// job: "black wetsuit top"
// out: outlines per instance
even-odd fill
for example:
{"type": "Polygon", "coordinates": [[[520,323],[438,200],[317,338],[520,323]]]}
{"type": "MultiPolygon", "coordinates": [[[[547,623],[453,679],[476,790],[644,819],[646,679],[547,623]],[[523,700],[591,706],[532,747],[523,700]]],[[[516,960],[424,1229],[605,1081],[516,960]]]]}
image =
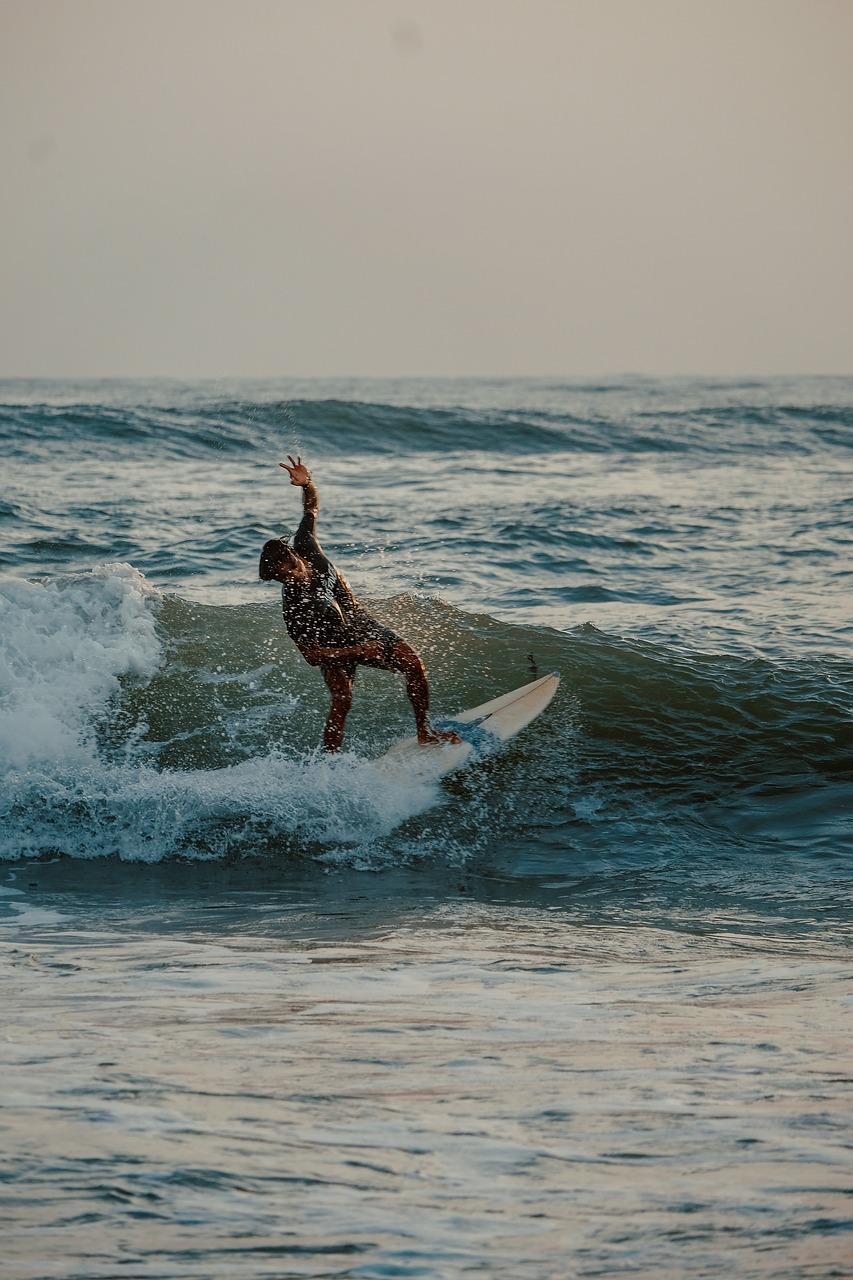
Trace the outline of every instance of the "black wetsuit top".
{"type": "MultiPolygon", "coordinates": [[[[350,647],[378,639],[383,641],[385,648],[383,662],[366,661],[363,665],[384,665],[398,637],[394,632],[378,623],[359,603],[343,577],[323,552],[315,536],[318,499],[312,482],[303,489],[303,516],[292,543],[293,548],[311,567],[313,574],[311,582],[289,581],[282,584],[282,607],[285,626],[290,636],[310,662],[305,650],[316,648],[350,647]]],[[[348,659],[339,663],[324,661],[321,666],[343,666],[352,674],[361,660],[348,659]]]]}

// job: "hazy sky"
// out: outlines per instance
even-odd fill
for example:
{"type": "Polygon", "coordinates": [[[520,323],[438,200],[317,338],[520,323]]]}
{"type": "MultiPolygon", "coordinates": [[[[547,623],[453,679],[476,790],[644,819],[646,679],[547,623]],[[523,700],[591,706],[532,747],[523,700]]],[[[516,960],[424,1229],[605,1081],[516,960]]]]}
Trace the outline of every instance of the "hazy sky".
{"type": "Polygon", "coordinates": [[[0,375],[141,376],[700,373],[853,373],[853,0],[0,0],[0,375]]]}

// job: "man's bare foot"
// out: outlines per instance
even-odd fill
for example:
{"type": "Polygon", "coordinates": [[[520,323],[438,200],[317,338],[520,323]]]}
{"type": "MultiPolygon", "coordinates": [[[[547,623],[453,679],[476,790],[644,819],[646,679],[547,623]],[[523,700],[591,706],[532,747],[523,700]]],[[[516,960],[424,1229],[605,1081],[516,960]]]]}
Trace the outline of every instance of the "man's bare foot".
{"type": "Polygon", "coordinates": [[[458,744],[462,741],[454,731],[442,731],[431,728],[418,732],[418,741],[421,745],[438,742],[447,742],[458,744]]]}

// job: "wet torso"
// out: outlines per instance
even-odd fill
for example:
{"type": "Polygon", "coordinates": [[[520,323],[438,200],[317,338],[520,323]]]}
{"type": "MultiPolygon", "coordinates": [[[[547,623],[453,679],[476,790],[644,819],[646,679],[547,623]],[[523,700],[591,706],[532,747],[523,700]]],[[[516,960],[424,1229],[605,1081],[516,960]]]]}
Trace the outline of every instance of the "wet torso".
{"type": "Polygon", "coordinates": [[[360,642],[364,621],[371,618],[358,602],[346,581],[321,549],[314,533],[315,511],[306,510],[293,541],[293,548],[311,568],[310,579],[288,581],[282,585],[282,606],[284,622],[288,633],[300,649],[342,647],[360,642]]]}

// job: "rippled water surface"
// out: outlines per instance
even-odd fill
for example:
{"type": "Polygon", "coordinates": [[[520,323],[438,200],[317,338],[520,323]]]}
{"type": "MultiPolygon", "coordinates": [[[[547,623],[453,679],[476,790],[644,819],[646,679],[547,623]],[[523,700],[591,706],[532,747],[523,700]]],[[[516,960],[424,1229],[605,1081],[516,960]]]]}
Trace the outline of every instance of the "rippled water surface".
{"type": "Polygon", "coordinates": [[[562,911],[476,900],[445,885],[440,899],[419,883],[302,885],[299,889],[174,885],[135,907],[130,927],[123,898],[142,885],[137,877],[84,899],[27,888],[3,931],[3,988],[18,1012],[3,1050],[5,1249],[12,1276],[172,1276],[659,1275],[842,1276],[850,1260],[850,970],[834,947],[800,949],[756,938],[576,923],[562,911]]]}

